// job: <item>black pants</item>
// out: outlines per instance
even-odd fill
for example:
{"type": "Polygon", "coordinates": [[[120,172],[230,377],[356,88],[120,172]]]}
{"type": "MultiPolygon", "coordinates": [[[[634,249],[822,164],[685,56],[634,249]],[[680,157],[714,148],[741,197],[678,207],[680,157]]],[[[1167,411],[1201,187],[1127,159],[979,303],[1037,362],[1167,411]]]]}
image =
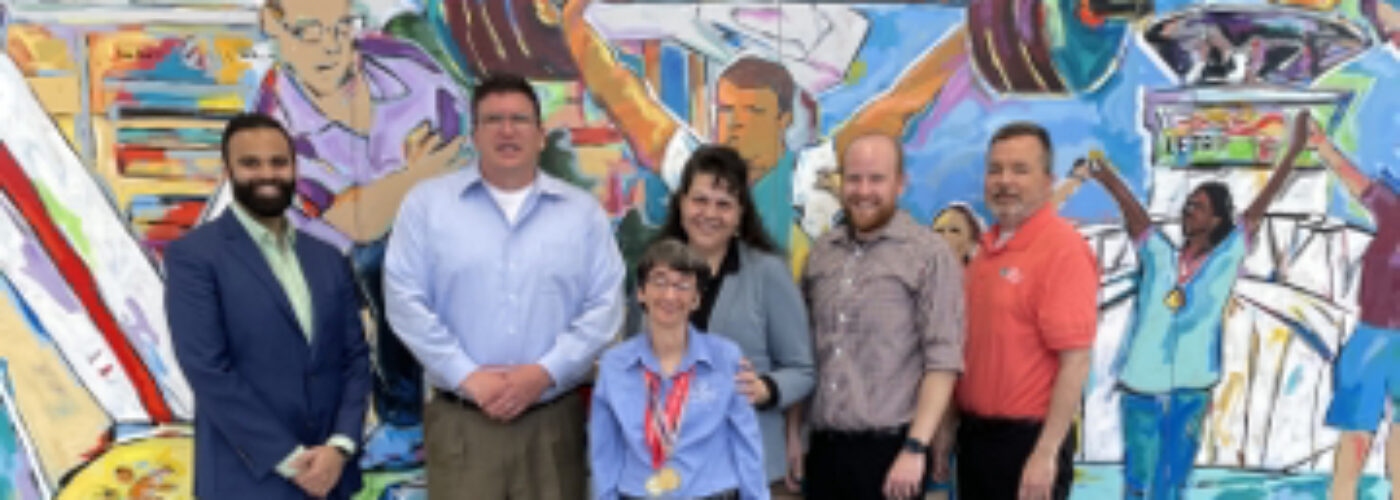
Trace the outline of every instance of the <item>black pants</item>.
{"type": "Polygon", "coordinates": [[[857,432],[814,431],[810,438],[810,449],[805,459],[805,481],[803,492],[807,500],[884,500],[882,489],[889,471],[898,455],[907,436],[907,426],[880,431],[857,432]]]}
{"type": "MultiPolygon", "coordinates": [[[[962,413],[957,434],[957,491],[960,498],[972,500],[1016,500],[1025,463],[1032,452],[1039,437],[1043,422],[979,417],[962,413]]],[[[1073,477],[1073,457],[1075,449],[1075,430],[1071,428],[1058,454],[1055,482],[1052,491],[1052,499],[1059,500],[1068,499],[1073,477]]]]}

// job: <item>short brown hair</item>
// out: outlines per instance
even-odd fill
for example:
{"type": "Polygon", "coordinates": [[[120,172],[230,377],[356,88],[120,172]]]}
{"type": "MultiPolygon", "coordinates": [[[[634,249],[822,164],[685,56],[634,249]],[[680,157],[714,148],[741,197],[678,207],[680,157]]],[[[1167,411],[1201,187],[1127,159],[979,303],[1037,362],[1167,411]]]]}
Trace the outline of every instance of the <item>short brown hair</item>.
{"type": "Polygon", "coordinates": [[[638,262],[636,272],[638,287],[644,289],[650,270],[663,266],[685,274],[690,274],[696,278],[697,290],[702,290],[707,286],[710,275],[710,269],[708,263],[686,244],[675,238],[667,238],[658,239],[648,247],[638,262]]]}
{"type": "Polygon", "coordinates": [[[1005,125],[998,129],[989,142],[988,148],[998,142],[1017,137],[1028,136],[1036,138],[1042,146],[1045,158],[1044,167],[1047,174],[1053,175],[1052,165],[1053,151],[1048,132],[1045,128],[1035,123],[1027,121],[1017,121],[1005,125]]]}
{"type": "Polygon", "coordinates": [[[719,80],[725,80],[741,88],[748,89],[767,88],[775,93],[778,101],[779,110],[784,113],[790,113],[792,109],[792,101],[795,90],[795,84],[791,74],[786,67],[775,62],[752,56],[747,56],[739,59],[724,69],[719,76],[719,80]]]}

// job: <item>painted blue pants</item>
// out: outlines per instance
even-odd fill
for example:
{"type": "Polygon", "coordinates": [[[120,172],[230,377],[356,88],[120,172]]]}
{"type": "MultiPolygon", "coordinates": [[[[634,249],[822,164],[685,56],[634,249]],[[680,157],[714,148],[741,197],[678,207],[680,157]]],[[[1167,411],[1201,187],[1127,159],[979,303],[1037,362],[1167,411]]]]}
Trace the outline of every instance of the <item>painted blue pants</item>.
{"type": "Polygon", "coordinates": [[[1131,499],[1178,499],[1182,497],[1201,439],[1204,419],[1210,404],[1210,391],[1203,389],[1178,389],[1165,394],[1144,394],[1124,391],[1121,398],[1121,416],[1125,450],[1124,470],[1125,488],[1124,497],[1131,499]]]}

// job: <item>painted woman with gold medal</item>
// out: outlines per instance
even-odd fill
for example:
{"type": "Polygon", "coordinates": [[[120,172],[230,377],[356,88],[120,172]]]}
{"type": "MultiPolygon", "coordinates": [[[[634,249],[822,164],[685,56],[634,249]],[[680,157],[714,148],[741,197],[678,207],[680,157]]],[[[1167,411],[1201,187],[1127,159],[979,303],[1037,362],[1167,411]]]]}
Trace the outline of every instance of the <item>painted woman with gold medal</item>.
{"type": "Polygon", "coordinates": [[[1206,181],[1193,189],[1180,213],[1182,239],[1179,249],[1165,236],[1100,152],[1092,154],[1086,162],[1090,175],[1104,187],[1120,207],[1128,234],[1137,251],[1139,264],[1134,315],[1115,366],[1121,392],[1121,416],[1124,448],[1124,498],[1178,498],[1186,485],[1202,435],[1203,420],[1209,410],[1211,389],[1220,379],[1223,326],[1234,284],[1267,207],[1280,191],[1307,143],[1308,111],[1301,111],[1292,124],[1287,151],[1281,156],[1270,179],[1236,223],[1232,195],[1226,184],[1206,181]]]}
{"type": "Polygon", "coordinates": [[[652,245],[637,263],[638,299],[646,311],[644,331],[610,349],[600,359],[589,422],[589,452],[595,499],[769,499],[769,488],[762,455],[763,446],[755,410],[733,381],[743,367],[740,347],[722,336],[708,334],[690,326],[689,315],[700,304],[700,295],[709,275],[709,265],[688,246],[675,239],[664,239],[652,245]]]}

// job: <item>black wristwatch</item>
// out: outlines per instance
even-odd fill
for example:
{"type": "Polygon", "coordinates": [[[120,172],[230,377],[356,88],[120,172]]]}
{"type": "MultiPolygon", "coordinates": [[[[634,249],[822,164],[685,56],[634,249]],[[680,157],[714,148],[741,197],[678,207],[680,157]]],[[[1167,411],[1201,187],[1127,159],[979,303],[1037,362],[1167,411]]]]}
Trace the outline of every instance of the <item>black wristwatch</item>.
{"type": "Polygon", "coordinates": [[[926,454],[929,450],[929,445],[925,444],[914,438],[910,437],[905,440],[902,446],[902,451],[908,453],[920,455],[926,454]]]}

